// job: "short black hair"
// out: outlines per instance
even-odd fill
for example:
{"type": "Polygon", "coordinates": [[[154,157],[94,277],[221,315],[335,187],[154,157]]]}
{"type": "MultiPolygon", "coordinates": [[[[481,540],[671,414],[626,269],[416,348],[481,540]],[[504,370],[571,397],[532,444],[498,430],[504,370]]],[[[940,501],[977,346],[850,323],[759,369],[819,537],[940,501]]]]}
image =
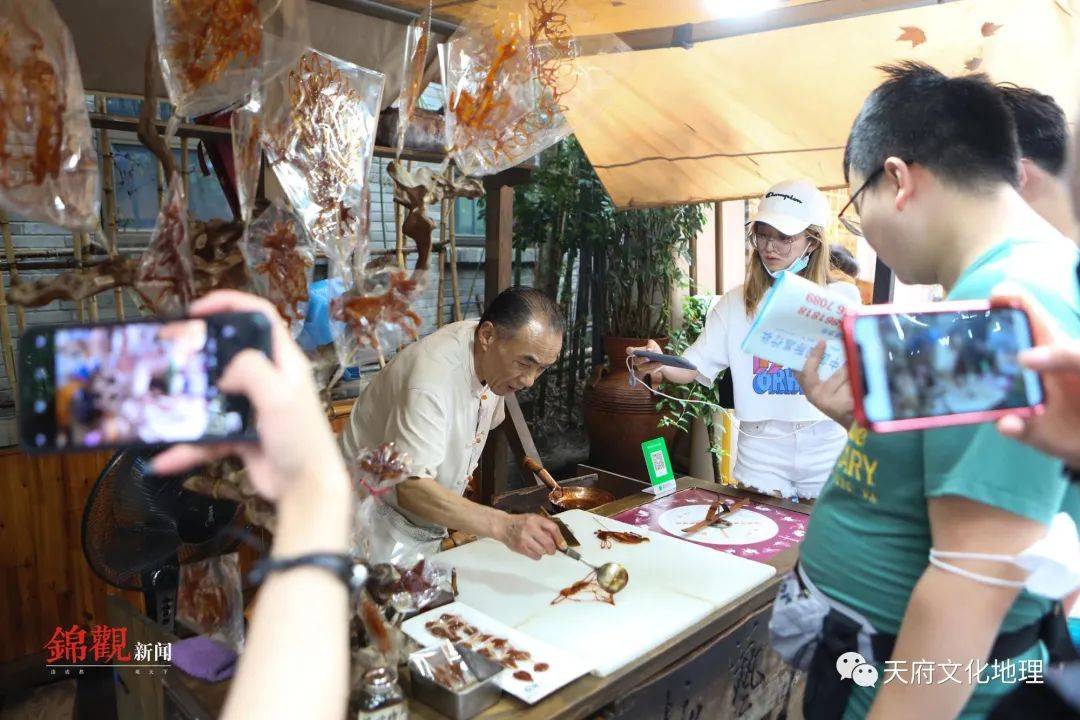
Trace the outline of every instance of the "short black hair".
{"type": "Polygon", "coordinates": [[[832,267],[849,276],[853,277],[857,277],[859,273],[859,267],[857,262],[849,250],[841,245],[830,245],[830,256],[829,260],[832,267]]]}
{"type": "Polygon", "coordinates": [[[1068,129],[1065,113],[1053,97],[1031,88],[1021,87],[1011,83],[998,84],[1007,106],[1011,109],[1016,127],[1021,156],[1030,159],[1043,169],[1053,175],[1060,176],[1066,167],[1068,144],[1068,129]]]}
{"type": "Polygon", "coordinates": [[[852,127],[844,153],[845,180],[853,169],[866,178],[879,169],[887,158],[895,156],[909,163],[922,165],[949,182],[965,188],[982,188],[989,184],[1003,182],[1019,187],[1019,152],[1014,120],[999,89],[983,75],[976,74],[950,78],[926,64],[909,61],[880,68],[888,77],[865,101],[852,127]]]}
{"type": "Polygon", "coordinates": [[[562,311],[557,303],[539,290],[526,286],[512,286],[499,293],[490,304],[480,319],[480,323],[491,322],[498,330],[513,333],[533,319],[539,320],[549,328],[561,334],[565,333],[565,322],[562,311]]]}

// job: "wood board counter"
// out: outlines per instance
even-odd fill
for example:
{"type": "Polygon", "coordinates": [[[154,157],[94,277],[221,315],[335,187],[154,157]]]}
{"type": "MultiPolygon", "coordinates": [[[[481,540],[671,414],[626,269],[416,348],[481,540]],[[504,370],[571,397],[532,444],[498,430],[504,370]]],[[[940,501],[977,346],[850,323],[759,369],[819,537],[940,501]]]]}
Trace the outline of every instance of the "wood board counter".
{"type": "MultiPolygon", "coordinates": [[[[791,673],[785,670],[767,644],[768,613],[781,576],[795,565],[798,549],[792,546],[763,561],[777,569],[777,575],[719,608],[684,631],[604,678],[587,674],[531,706],[505,694],[498,704],[476,717],[487,720],[518,719],[529,720],[588,718],[603,709],[605,718],[675,717],[696,718],[759,716],[782,701],[791,688],[791,673]]],[[[684,476],[676,482],[679,491],[695,488],[743,498],[785,510],[806,512],[807,507],[684,476]]],[[[596,514],[610,517],[655,500],[650,494],[637,493],[595,509],[596,514]]],[[[445,717],[424,704],[410,703],[410,717],[437,720],[445,717]]]]}

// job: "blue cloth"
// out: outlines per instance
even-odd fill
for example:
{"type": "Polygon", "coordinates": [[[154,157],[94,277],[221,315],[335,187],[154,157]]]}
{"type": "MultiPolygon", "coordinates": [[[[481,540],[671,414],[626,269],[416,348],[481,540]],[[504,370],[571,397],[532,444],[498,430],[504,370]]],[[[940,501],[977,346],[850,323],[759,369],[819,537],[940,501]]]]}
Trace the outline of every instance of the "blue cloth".
{"type": "Polygon", "coordinates": [[[317,347],[329,344],[333,342],[329,312],[331,300],[343,294],[344,290],[343,283],[337,279],[328,279],[313,282],[309,288],[308,308],[302,329],[297,339],[298,344],[306,351],[313,352],[317,347]]]}

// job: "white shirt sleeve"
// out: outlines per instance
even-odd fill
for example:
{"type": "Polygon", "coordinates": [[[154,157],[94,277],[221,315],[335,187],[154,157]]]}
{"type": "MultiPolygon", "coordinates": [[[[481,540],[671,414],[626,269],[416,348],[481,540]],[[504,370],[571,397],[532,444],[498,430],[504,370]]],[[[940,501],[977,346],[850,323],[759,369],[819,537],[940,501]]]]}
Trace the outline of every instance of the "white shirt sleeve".
{"type": "Polygon", "coordinates": [[[843,297],[846,300],[855,305],[862,305],[861,295],[857,286],[851,283],[843,281],[839,281],[828,284],[827,289],[831,292],[843,297]]]}
{"type": "Polygon", "coordinates": [[[705,385],[712,385],[719,373],[731,365],[728,349],[728,324],[727,315],[731,301],[729,293],[713,303],[707,314],[703,329],[696,341],[681,355],[698,369],[697,381],[705,385]]]}

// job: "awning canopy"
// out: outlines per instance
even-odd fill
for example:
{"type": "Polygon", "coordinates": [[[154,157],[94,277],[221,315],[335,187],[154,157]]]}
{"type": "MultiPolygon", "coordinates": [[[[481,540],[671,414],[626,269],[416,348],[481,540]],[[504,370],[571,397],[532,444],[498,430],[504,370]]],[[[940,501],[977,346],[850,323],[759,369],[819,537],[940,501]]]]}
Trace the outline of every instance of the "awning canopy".
{"type": "Polygon", "coordinates": [[[568,118],[614,202],[621,207],[640,207],[757,196],[778,180],[802,176],[825,188],[843,185],[842,152],[851,123],[867,94],[882,80],[877,66],[906,59],[924,61],[951,75],[974,70],[987,73],[996,81],[1009,81],[1050,93],[1072,115],[1077,103],[1076,28],[1070,3],[1054,0],[961,0],[942,5],[869,15],[700,43],[689,49],[669,48],[587,58],[580,61],[595,71],[588,94],[570,94],[568,118]]]}
{"type": "MultiPolygon", "coordinates": [[[[567,0],[564,8],[573,31],[580,36],[616,33],[636,51],[579,59],[590,72],[588,90],[567,96],[568,119],[616,205],[641,207],[756,196],[780,179],[804,175],[823,188],[842,185],[841,151],[852,121],[867,93],[880,82],[879,65],[906,59],[925,61],[947,73],[986,72],[994,79],[1034,87],[1055,96],[1071,117],[1077,103],[1075,0],[951,0],[938,5],[932,0],[567,0]],[[766,12],[748,13],[756,5],[773,7],[766,12]]],[[[150,0],[53,0],[72,31],[87,90],[142,94],[142,53],[152,32],[150,0]]],[[[400,10],[421,12],[427,0],[308,0],[313,47],[386,74],[385,104],[389,105],[399,94],[404,34],[400,10]]],[[[437,0],[433,15],[451,24],[499,0],[437,0]]]]}

